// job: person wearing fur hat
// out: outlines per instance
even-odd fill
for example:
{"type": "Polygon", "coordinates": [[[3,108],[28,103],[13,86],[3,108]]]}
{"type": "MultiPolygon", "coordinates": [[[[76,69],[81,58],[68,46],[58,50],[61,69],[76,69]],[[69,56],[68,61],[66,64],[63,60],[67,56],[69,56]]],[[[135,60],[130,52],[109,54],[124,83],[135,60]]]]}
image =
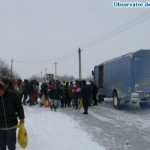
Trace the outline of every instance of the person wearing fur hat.
{"type": "Polygon", "coordinates": [[[18,122],[18,118],[19,116],[20,123],[24,123],[24,117],[25,119],[24,112],[19,95],[17,93],[13,88],[8,88],[4,83],[0,81],[0,150],[6,150],[6,146],[7,146],[9,150],[15,150],[16,148],[16,129],[18,122]]]}

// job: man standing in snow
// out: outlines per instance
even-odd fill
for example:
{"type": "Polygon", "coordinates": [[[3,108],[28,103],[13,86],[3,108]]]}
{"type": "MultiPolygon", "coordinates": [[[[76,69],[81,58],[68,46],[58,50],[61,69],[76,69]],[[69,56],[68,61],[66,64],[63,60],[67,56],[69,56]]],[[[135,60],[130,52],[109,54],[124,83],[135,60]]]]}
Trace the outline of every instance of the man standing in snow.
{"type": "Polygon", "coordinates": [[[58,99],[60,98],[59,88],[58,85],[55,84],[54,86],[49,93],[49,96],[51,100],[51,106],[50,107],[52,112],[53,107],[55,112],[56,111],[58,103],[58,99]]]}
{"type": "Polygon", "coordinates": [[[83,106],[84,110],[83,114],[88,114],[88,112],[89,100],[91,93],[91,88],[87,85],[85,80],[83,80],[82,83],[82,88],[81,93],[83,100],[83,106]]]}
{"type": "Polygon", "coordinates": [[[91,89],[91,97],[94,102],[94,104],[92,105],[97,106],[97,100],[96,96],[98,91],[96,84],[91,81],[90,82],[92,91],[91,89]]]}
{"type": "Polygon", "coordinates": [[[15,150],[16,148],[16,127],[18,123],[18,121],[17,117],[19,117],[20,121],[20,123],[24,123],[24,112],[19,95],[17,93],[13,88],[9,88],[9,83],[7,83],[11,81],[7,80],[7,81],[4,85],[4,83],[0,81],[0,150],[6,150],[6,146],[8,146],[8,149],[11,150],[15,150]]]}

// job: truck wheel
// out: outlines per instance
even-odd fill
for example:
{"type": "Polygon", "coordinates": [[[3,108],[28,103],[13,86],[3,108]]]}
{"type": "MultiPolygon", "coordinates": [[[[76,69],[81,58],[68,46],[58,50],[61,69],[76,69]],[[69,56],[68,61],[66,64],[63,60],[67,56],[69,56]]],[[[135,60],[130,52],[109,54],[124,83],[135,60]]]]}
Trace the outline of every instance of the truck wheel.
{"type": "Polygon", "coordinates": [[[119,109],[120,107],[120,101],[117,95],[114,95],[113,98],[113,104],[116,109],[119,109]]]}

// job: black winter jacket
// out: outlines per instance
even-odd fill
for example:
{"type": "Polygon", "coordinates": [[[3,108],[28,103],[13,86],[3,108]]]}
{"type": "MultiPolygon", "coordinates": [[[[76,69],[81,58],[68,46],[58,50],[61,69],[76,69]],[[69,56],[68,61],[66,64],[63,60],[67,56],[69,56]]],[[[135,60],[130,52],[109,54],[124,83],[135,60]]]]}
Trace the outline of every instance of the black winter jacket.
{"type": "Polygon", "coordinates": [[[15,90],[11,89],[12,90],[7,90],[4,94],[4,95],[0,97],[0,128],[10,128],[16,126],[18,124],[18,120],[17,117],[19,117],[19,119],[24,119],[24,112],[21,102],[20,98],[16,92],[15,90]]]}
{"type": "Polygon", "coordinates": [[[89,99],[91,94],[91,87],[88,85],[84,84],[82,87],[81,94],[83,99],[89,99]]]}
{"type": "Polygon", "coordinates": [[[60,98],[59,89],[54,87],[55,88],[51,89],[51,91],[49,93],[49,97],[52,99],[57,99],[58,100],[60,98]]]}

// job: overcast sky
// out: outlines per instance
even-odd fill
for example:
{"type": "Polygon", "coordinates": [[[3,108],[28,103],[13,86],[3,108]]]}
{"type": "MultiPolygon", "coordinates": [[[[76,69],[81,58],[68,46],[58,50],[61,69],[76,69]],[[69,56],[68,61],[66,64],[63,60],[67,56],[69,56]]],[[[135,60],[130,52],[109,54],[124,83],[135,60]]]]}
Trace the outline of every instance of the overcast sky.
{"type": "MultiPolygon", "coordinates": [[[[78,76],[78,55],[77,50],[80,46],[82,50],[82,77],[84,78],[90,75],[95,65],[97,65],[105,61],[118,56],[141,49],[150,49],[150,19],[146,19],[150,14],[150,8],[113,8],[113,0],[10,0],[0,0],[0,55],[9,65],[12,59],[14,60],[13,67],[14,70],[19,73],[22,79],[27,78],[34,74],[40,76],[40,72],[45,73],[55,73],[55,67],[54,63],[57,62],[57,75],[65,75],[63,74],[78,76]]],[[[140,1],[142,0],[135,0],[140,1]]]]}

